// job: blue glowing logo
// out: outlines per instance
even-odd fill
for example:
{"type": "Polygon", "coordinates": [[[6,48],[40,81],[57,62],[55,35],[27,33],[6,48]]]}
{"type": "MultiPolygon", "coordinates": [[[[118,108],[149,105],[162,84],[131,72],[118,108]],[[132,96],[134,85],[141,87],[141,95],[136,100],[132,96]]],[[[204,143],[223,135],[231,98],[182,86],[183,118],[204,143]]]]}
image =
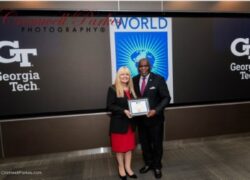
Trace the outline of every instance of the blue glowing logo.
{"type": "Polygon", "coordinates": [[[167,80],[168,78],[168,41],[167,36],[168,38],[168,32],[115,32],[116,57],[116,71],[122,66],[127,66],[131,70],[132,76],[138,75],[138,63],[140,59],[145,58],[149,59],[152,68],[151,71],[162,76],[167,80]]]}

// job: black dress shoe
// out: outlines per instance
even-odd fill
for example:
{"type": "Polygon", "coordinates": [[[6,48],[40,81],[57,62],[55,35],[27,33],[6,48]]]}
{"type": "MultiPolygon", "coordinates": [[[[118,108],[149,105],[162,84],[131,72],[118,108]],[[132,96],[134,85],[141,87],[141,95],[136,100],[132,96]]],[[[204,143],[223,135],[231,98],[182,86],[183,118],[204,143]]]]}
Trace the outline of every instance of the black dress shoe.
{"type": "Polygon", "coordinates": [[[154,169],[154,174],[155,178],[157,178],[158,179],[162,177],[162,173],[160,169],[154,169]]]}
{"type": "Polygon", "coordinates": [[[147,166],[142,167],[139,171],[141,174],[147,173],[150,169],[151,171],[151,167],[146,165],[147,166]]]}
{"type": "Polygon", "coordinates": [[[127,180],[127,176],[126,175],[124,176],[119,175],[120,179],[123,180],[127,180]]]}

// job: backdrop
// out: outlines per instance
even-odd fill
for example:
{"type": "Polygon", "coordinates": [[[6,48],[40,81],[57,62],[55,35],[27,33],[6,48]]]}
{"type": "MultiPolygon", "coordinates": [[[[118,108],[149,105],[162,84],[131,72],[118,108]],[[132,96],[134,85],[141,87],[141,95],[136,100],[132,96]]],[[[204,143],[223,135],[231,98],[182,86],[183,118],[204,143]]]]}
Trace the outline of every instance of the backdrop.
{"type": "MultiPolygon", "coordinates": [[[[114,23],[113,16],[118,18],[119,12],[114,15],[110,12],[103,13],[85,12],[65,12],[17,11],[2,11],[0,25],[0,119],[24,115],[24,116],[56,113],[95,112],[105,111],[107,89],[112,83],[112,73],[113,65],[111,60],[114,52],[111,45],[110,24],[114,23]]],[[[238,17],[223,15],[204,16],[198,13],[193,16],[181,16],[177,14],[159,14],[149,13],[141,19],[140,26],[151,30],[164,25],[150,20],[151,15],[154,19],[167,18],[172,24],[168,23],[167,35],[161,34],[159,42],[168,48],[163,51],[168,51],[164,56],[168,63],[171,57],[171,72],[169,72],[169,64],[164,65],[166,72],[171,73],[172,83],[172,90],[171,95],[173,99],[172,105],[197,104],[216,102],[250,100],[250,57],[249,52],[250,18],[242,16],[238,17]]],[[[157,53],[148,51],[145,56],[154,57],[157,66],[157,53]]],[[[135,14],[127,12],[123,17],[134,18],[135,14]]],[[[136,36],[128,34],[127,38],[137,38],[136,36]]],[[[130,54],[131,59],[138,54],[130,54]]],[[[152,40],[154,47],[158,45],[152,40]]],[[[167,82],[169,73],[165,78],[167,82]]],[[[133,32],[137,32],[134,27],[133,32]]]]}

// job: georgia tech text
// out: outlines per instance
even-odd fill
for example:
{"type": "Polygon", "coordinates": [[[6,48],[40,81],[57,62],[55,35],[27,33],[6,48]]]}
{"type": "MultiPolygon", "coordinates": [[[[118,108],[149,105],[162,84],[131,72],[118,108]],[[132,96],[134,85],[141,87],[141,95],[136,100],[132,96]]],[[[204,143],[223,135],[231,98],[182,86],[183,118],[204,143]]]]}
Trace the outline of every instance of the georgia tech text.
{"type": "Polygon", "coordinates": [[[27,73],[4,73],[0,72],[0,82],[2,81],[9,82],[9,84],[11,87],[11,91],[13,92],[30,91],[35,91],[39,90],[38,86],[34,81],[40,80],[40,78],[39,73],[35,72],[32,72],[31,70],[27,73]]]}

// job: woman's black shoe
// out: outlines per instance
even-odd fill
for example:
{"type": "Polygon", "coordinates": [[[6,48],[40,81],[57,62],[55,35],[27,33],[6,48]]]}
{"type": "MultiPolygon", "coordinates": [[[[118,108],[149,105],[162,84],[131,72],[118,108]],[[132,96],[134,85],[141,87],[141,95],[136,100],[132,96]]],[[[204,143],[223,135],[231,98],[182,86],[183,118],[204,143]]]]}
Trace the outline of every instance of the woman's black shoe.
{"type": "Polygon", "coordinates": [[[137,175],[134,173],[131,175],[129,175],[126,171],[127,176],[131,178],[137,179],[137,175]]]}
{"type": "Polygon", "coordinates": [[[135,174],[131,174],[133,175],[127,175],[131,178],[137,179],[137,175],[135,174]]]}
{"type": "Polygon", "coordinates": [[[119,175],[120,179],[123,180],[127,180],[127,176],[126,175],[124,176],[119,175]]]}

